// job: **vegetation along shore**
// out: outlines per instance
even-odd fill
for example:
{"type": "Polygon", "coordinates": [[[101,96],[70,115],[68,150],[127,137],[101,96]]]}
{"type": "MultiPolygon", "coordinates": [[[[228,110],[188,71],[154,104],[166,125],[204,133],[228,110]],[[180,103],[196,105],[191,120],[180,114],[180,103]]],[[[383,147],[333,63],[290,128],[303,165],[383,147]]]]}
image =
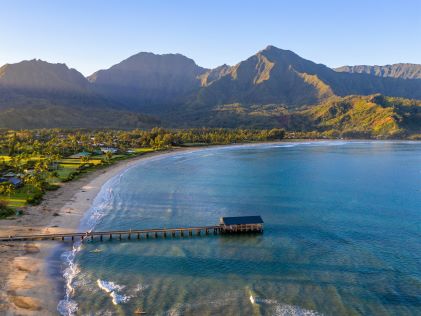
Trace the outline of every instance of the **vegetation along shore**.
{"type": "MultiPolygon", "coordinates": [[[[0,230],[2,235],[49,233],[56,232],[68,232],[76,230],[83,215],[89,208],[104,182],[140,160],[158,155],[196,149],[209,145],[281,140],[284,136],[284,131],[279,129],[255,131],[245,130],[201,129],[178,131],[168,131],[156,128],[150,131],[96,131],[80,130],[76,131],[58,130],[9,131],[3,131],[1,135],[1,196],[1,211],[0,230]]],[[[24,243],[9,243],[0,245],[0,279],[5,281],[0,285],[0,312],[24,315],[55,314],[58,300],[53,294],[48,297],[44,293],[61,293],[54,288],[57,284],[49,273],[46,260],[54,246],[54,242],[28,242],[24,243]]]]}

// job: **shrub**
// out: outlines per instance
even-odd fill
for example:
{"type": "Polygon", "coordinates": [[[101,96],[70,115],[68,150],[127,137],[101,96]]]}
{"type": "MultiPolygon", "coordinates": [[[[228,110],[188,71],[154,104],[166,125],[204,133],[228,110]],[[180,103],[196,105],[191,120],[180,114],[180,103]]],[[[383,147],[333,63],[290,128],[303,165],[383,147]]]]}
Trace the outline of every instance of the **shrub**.
{"type": "Polygon", "coordinates": [[[41,203],[42,199],[42,192],[38,192],[34,194],[35,195],[27,198],[27,203],[33,205],[37,205],[41,203]]]}
{"type": "Polygon", "coordinates": [[[45,190],[52,191],[59,189],[60,187],[59,185],[47,183],[45,186],[45,190]]]}
{"type": "Polygon", "coordinates": [[[3,200],[0,200],[0,218],[5,218],[11,216],[15,214],[15,211],[12,209],[8,207],[8,202],[3,200]]]}

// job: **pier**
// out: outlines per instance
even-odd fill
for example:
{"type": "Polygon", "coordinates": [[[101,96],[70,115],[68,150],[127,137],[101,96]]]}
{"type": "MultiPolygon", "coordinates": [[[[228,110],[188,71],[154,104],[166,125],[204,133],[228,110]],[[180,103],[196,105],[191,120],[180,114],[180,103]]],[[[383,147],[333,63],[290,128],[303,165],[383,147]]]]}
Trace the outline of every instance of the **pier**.
{"type": "Polygon", "coordinates": [[[120,240],[124,239],[128,240],[135,239],[162,238],[171,238],[198,235],[206,235],[250,233],[263,233],[263,222],[260,216],[246,216],[244,217],[222,217],[219,225],[190,227],[172,228],[166,228],[146,229],[136,230],[132,229],[126,230],[100,231],[79,232],[71,233],[63,233],[28,235],[22,235],[6,236],[0,237],[0,242],[17,241],[55,240],[68,241],[83,240],[97,240],[102,241],[105,239],[111,240],[115,239],[120,240]]]}

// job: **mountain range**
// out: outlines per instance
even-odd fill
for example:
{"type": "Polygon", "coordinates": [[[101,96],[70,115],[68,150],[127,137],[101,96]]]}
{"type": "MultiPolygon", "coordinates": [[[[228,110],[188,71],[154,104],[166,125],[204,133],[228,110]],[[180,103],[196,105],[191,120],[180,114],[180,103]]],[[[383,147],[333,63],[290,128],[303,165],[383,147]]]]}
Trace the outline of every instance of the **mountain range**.
{"type": "Polygon", "coordinates": [[[297,130],[322,130],[333,129],[344,132],[349,130],[358,133],[368,130],[369,136],[396,135],[400,133],[419,133],[421,128],[420,110],[421,90],[421,65],[411,64],[400,64],[381,66],[346,66],[334,69],[305,59],[291,51],[269,46],[234,66],[223,65],[213,69],[202,68],[191,59],[179,54],[158,55],[144,52],[134,55],[108,69],[100,70],[86,78],[77,70],[68,68],[65,64],[53,64],[39,60],[24,61],[14,64],[7,64],[0,68],[0,127],[14,128],[65,127],[84,127],[141,128],[156,125],[171,127],[196,127],[200,126],[265,128],[280,127],[297,130]],[[391,119],[396,123],[395,127],[374,129],[348,112],[363,103],[366,110],[359,114],[374,117],[382,109],[387,109],[391,119]],[[340,114],[349,117],[336,124],[331,123],[333,118],[321,114],[325,110],[339,120],[340,114]],[[358,120],[359,124],[350,123],[346,120],[358,120]],[[373,105],[380,107],[377,112],[373,109],[373,105]]]}
{"type": "Polygon", "coordinates": [[[345,66],[334,69],[339,72],[358,73],[363,74],[367,74],[381,77],[385,77],[407,79],[421,79],[421,65],[416,64],[404,63],[397,64],[388,65],[380,66],[377,65],[373,66],[363,65],[349,66],[345,66]]]}

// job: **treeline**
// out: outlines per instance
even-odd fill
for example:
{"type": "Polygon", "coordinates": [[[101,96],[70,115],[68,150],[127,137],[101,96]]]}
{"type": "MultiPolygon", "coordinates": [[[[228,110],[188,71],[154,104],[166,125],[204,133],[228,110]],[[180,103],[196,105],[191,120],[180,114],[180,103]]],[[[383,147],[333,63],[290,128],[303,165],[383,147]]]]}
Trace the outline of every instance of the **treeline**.
{"type": "Polygon", "coordinates": [[[114,130],[92,130],[80,129],[76,130],[58,129],[23,130],[18,131],[0,130],[0,151],[3,155],[14,156],[19,155],[23,158],[30,156],[66,157],[82,150],[93,151],[101,147],[113,147],[123,152],[133,148],[150,147],[156,149],[161,149],[176,146],[196,145],[201,144],[210,145],[279,140],[283,139],[286,132],[282,129],[260,130],[209,128],[174,130],[159,128],[154,128],[150,130],[135,129],[130,131],[114,130]]]}
{"type": "Polygon", "coordinates": [[[39,203],[45,191],[58,188],[61,182],[69,181],[80,174],[117,160],[127,158],[150,151],[166,149],[176,146],[196,146],[281,140],[286,133],[281,129],[261,130],[229,129],[201,129],[171,130],[159,128],[148,130],[137,129],[129,131],[116,130],[56,129],[24,130],[0,130],[0,219],[13,214],[9,206],[15,195],[31,204],[39,203]]]}
{"type": "Polygon", "coordinates": [[[164,148],[170,146],[178,146],[200,144],[213,145],[265,141],[271,141],[284,139],[285,131],[282,129],[260,130],[232,129],[225,129],[221,128],[215,129],[207,128],[199,129],[177,130],[167,130],[160,128],[155,128],[150,131],[144,131],[136,130],[131,132],[131,141],[130,143],[132,147],[145,147],[149,146],[155,148],[164,148]]]}

